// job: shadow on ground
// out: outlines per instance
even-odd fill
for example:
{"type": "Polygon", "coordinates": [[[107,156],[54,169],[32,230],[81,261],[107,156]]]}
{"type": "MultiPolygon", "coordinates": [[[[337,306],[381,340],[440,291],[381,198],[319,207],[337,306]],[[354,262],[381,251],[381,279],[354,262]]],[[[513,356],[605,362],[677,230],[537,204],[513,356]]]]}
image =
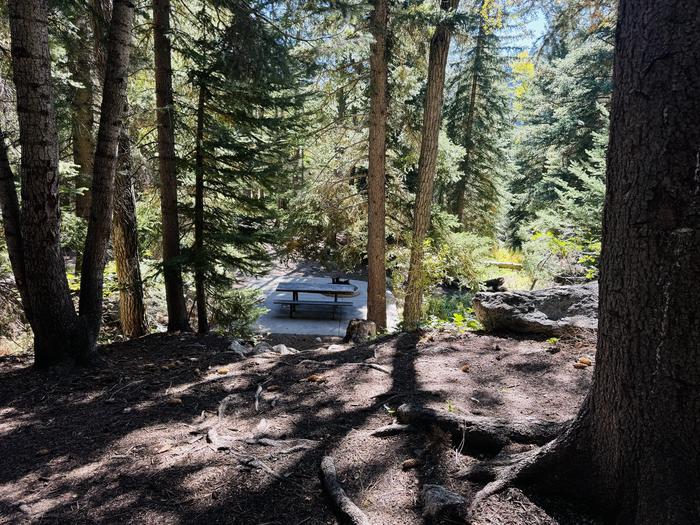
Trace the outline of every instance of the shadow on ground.
{"type": "MultiPolygon", "coordinates": [[[[34,371],[25,360],[4,359],[0,364],[0,523],[143,523],[320,524],[337,522],[320,489],[318,469],[322,455],[333,455],[342,482],[349,494],[378,525],[422,523],[419,495],[423,483],[444,483],[468,497],[474,490],[467,483],[450,479],[450,472],[460,461],[438,435],[408,434],[379,439],[370,435],[372,429],[390,423],[392,410],[405,401],[444,407],[452,404],[465,411],[476,386],[487,392],[513,379],[494,376],[490,382],[467,381],[459,368],[465,359],[473,360],[476,370],[493,357],[488,349],[495,339],[456,338],[423,342],[409,334],[385,337],[371,345],[322,348],[288,356],[265,356],[242,360],[227,348],[229,341],[222,337],[185,335],[155,335],[102,349],[108,365],[98,370],[34,371]],[[206,432],[214,426],[231,444],[227,450],[217,450],[207,443],[206,432]],[[261,435],[286,443],[274,447],[254,441],[261,435]],[[416,468],[401,468],[407,459],[416,459],[416,468]],[[468,352],[466,341],[482,350],[468,352]],[[294,442],[305,445],[293,451],[294,442]]],[[[571,386],[566,410],[573,410],[588,384],[571,386]]],[[[561,360],[553,355],[549,366],[518,370],[519,374],[545,374],[561,360]]],[[[516,340],[503,359],[518,362],[523,351],[516,340]]],[[[539,403],[536,389],[525,405],[539,403]]],[[[524,349],[535,353],[538,342],[524,349]]]]}

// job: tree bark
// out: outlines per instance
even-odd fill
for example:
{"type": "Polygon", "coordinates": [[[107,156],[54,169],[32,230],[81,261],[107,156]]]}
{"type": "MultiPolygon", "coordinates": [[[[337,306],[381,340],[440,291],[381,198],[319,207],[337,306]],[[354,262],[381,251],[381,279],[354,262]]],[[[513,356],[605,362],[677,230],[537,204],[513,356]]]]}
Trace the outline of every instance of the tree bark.
{"type": "Polygon", "coordinates": [[[96,342],[101,323],[103,292],[103,275],[112,221],[115,176],[117,165],[119,140],[123,126],[124,110],[126,103],[131,36],[134,13],[134,6],[130,0],[114,0],[109,32],[100,119],[95,155],[93,177],[91,190],[92,196],[91,209],[83,260],[80,295],[80,317],[85,320],[88,336],[91,342],[96,342]]]}
{"type": "Polygon", "coordinates": [[[78,321],[70,296],[60,244],[60,220],[58,186],[58,142],[51,84],[51,66],[48,38],[47,3],[40,0],[10,0],[9,5],[13,77],[16,88],[20,141],[22,152],[20,168],[21,185],[21,222],[20,233],[22,241],[27,303],[34,336],[35,364],[40,367],[47,366],[68,356],[84,355],[87,350],[86,341],[79,337],[78,321]]]}
{"type": "Polygon", "coordinates": [[[158,136],[158,150],[162,223],[164,276],[168,316],[168,331],[190,330],[184,294],[180,258],[176,163],[174,132],[174,104],[172,86],[171,49],[169,38],[170,24],[170,0],[153,0],[154,49],[156,93],[158,136]]]}
{"type": "Polygon", "coordinates": [[[67,48],[69,68],[73,79],[82,85],[74,88],[71,104],[72,108],[72,134],[73,162],[79,167],[76,182],[76,188],[85,188],[82,194],[75,196],[75,211],[77,216],[88,221],[90,213],[90,188],[93,171],[95,144],[93,133],[94,122],[93,109],[94,102],[92,74],[93,70],[90,55],[90,48],[85,45],[90,37],[86,19],[82,18],[76,21],[79,38],[68,43],[67,48]]]}
{"type": "Polygon", "coordinates": [[[119,289],[119,314],[122,333],[130,339],[139,337],[147,333],[138,243],[136,216],[135,210],[136,206],[133,184],[131,157],[131,148],[128,127],[123,126],[119,142],[119,158],[115,181],[114,209],[112,224],[112,243],[116,264],[119,289]]]}
{"type": "Polygon", "coordinates": [[[26,282],[25,266],[23,256],[23,245],[21,231],[21,220],[19,202],[15,185],[14,176],[10,164],[3,130],[0,127],[0,209],[2,213],[3,229],[5,236],[8,254],[16,285],[19,292],[26,318],[30,319],[29,301],[26,282]]]}
{"type": "MultiPolygon", "coordinates": [[[[408,280],[403,316],[404,327],[409,330],[415,329],[420,321],[423,289],[422,283],[424,244],[429,225],[438,150],[438,140],[442,114],[446,64],[449,51],[452,30],[449,21],[439,23],[431,40],[430,45],[427,88],[423,119],[423,127],[419,163],[418,186],[414,208],[413,230],[408,280]]],[[[441,10],[452,11],[457,9],[460,0],[441,0],[441,10]]]]}
{"type": "Polygon", "coordinates": [[[204,126],[206,95],[206,89],[203,81],[199,89],[197,113],[195,166],[195,215],[194,219],[195,235],[195,282],[198,324],[198,333],[204,334],[209,331],[206,297],[204,264],[206,256],[204,252],[204,149],[203,141],[204,137],[204,126]]]}
{"type": "MultiPolygon", "coordinates": [[[[131,146],[127,116],[129,112],[128,100],[124,107],[123,125],[120,133],[117,166],[115,177],[114,204],[112,223],[112,244],[116,266],[119,291],[119,309],[120,325],[123,335],[130,339],[136,338],[146,334],[148,329],[146,321],[142,279],[141,275],[136,213],[136,205],[133,184],[131,146]]],[[[107,31],[111,18],[113,3],[109,0],[93,0],[93,13],[92,22],[97,69],[104,75],[106,60],[107,31]]]]}
{"type": "Polygon", "coordinates": [[[609,522],[640,525],[700,523],[700,320],[696,308],[700,301],[700,134],[700,4],[694,0],[621,0],[618,13],[610,136],[607,164],[607,189],[603,225],[603,248],[601,256],[598,351],[592,389],[570,430],[552,443],[522,478],[547,482],[556,490],[569,489],[608,514],[609,522]]]}
{"type": "Polygon", "coordinates": [[[375,41],[371,45],[370,68],[370,112],[369,135],[368,176],[368,281],[367,320],[373,321],[380,332],[386,329],[386,272],[385,261],[386,257],[385,210],[385,184],[387,101],[388,64],[387,45],[388,0],[374,0],[374,7],[370,21],[370,29],[375,41]]]}

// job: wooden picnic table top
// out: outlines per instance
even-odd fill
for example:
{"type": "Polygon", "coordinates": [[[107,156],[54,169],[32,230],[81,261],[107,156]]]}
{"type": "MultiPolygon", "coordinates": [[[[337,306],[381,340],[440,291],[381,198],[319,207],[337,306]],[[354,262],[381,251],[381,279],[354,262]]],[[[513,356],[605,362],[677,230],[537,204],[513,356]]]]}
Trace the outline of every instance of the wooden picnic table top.
{"type": "Polygon", "coordinates": [[[318,283],[299,282],[290,281],[288,282],[280,282],[275,291],[282,292],[318,293],[324,294],[327,293],[336,294],[351,293],[357,291],[357,286],[350,284],[318,283]]]}

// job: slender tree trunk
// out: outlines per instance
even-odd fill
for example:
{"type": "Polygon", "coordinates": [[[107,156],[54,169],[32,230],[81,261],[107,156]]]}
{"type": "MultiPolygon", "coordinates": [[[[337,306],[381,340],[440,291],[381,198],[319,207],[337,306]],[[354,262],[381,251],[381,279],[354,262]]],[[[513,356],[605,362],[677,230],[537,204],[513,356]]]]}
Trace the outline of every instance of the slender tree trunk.
{"type": "Polygon", "coordinates": [[[183,284],[180,260],[179,230],[176,165],[173,115],[174,107],[172,86],[171,49],[169,38],[170,24],[170,0],[153,0],[154,48],[157,115],[158,131],[158,149],[163,242],[164,277],[168,315],[168,331],[189,330],[188,315],[183,290],[183,284]]]}
{"type": "Polygon", "coordinates": [[[71,103],[72,109],[72,134],[73,162],[79,166],[76,187],[85,189],[81,195],[76,195],[75,202],[75,211],[77,216],[88,221],[90,213],[90,188],[93,171],[93,164],[95,148],[95,141],[93,135],[94,120],[93,113],[94,100],[93,89],[91,51],[85,44],[89,41],[90,36],[86,18],[82,18],[77,21],[77,39],[73,39],[67,46],[69,68],[73,79],[80,83],[80,87],[75,87],[71,103]]]}
{"type": "Polygon", "coordinates": [[[47,366],[65,357],[84,354],[87,350],[86,341],[78,337],[78,321],[70,296],[60,244],[60,226],[58,184],[58,142],[51,84],[51,66],[48,38],[47,3],[41,0],[10,0],[9,5],[13,77],[16,88],[20,138],[22,151],[20,174],[22,186],[21,234],[28,310],[34,335],[35,362],[38,367],[47,366]]]}
{"type": "Polygon", "coordinates": [[[122,333],[128,338],[137,338],[147,333],[138,243],[136,216],[136,205],[133,184],[130,140],[127,126],[123,126],[120,137],[118,166],[115,179],[114,208],[112,226],[112,243],[116,264],[119,289],[119,313],[122,333]]]}
{"type": "MultiPolygon", "coordinates": [[[[127,100],[124,107],[123,125],[120,133],[117,166],[115,177],[114,206],[112,221],[112,244],[116,266],[119,291],[119,314],[122,333],[130,339],[139,337],[147,333],[147,328],[138,243],[136,207],[133,183],[131,148],[128,123],[129,105],[127,100]]],[[[97,69],[104,75],[106,64],[106,55],[107,31],[109,27],[112,11],[112,2],[108,0],[93,0],[93,16],[92,21],[97,69]]]]}
{"type": "Polygon", "coordinates": [[[195,281],[198,323],[198,333],[204,334],[209,331],[206,297],[204,266],[206,256],[204,252],[204,147],[203,143],[206,94],[205,82],[201,83],[199,91],[197,114],[196,145],[195,172],[195,224],[195,281]]]}
{"type": "Polygon", "coordinates": [[[21,220],[19,202],[15,186],[14,176],[10,165],[3,131],[0,127],[0,208],[8,254],[16,285],[20,294],[26,318],[30,319],[31,315],[26,280],[23,252],[23,245],[21,231],[21,220]]]}
{"type": "MultiPolygon", "coordinates": [[[[413,232],[408,280],[403,316],[404,326],[410,330],[415,329],[420,322],[423,286],[422,282],[423,267],[424,243],[429,226],[438,148],[438,137],[441,123],[446,64],[449,51],[452,30],[449,22],[441,22],[437,27],[430,43],[427,87],[424,111],[422,136],[419,163],[418,186],[414,208],[413,232]]],[[[457,9],[460,0],[442,0],[441,8],[446,11],[453,11],[457,9]]]]}
{"type": "Polygon", "coordinates": [[[589,507],[607,511],[611,523],[643,525],[700,523],[700,317],[696,311],[700,301],[700,48],[700,4],[694,0],[621,0],[619,7],[605,207],[601,258],[598,350],[592,389],[570,431],[556,440],[527,473],[545,479],[556,490],[568,489],[586,498],[589,507]]]}
{"type": "MultiPolygon", "coordinates": [[[[465,148],[465,153],[462,163],[462,168],[465,172],[469,166],[471,151],[473,147],[472,138],[473,127],[475,118],[478,87],[478,74],[481,64],[481,57],[484,35],[484,25],[485,21],[482,17],[481,19],[475,47],[474,61],[470,94],[469,104],[465,121],[464,126],[462,143],[465,148]]],[[[458,181],[456,187],[456,197],[455,212],[461,225],[464,226],[464,221],[466,189],[467,180],[465,175],[463,174],[458,181]]],[[[480,10],[484,3],[480,3],[480,10]]]]}
{"type": "Polygon", "coordinates": [[[388,65],[387,44],[388,0],[374,0],[374,7],[370,21],[370,28],[375,42],[371,45],[370,68],[370,112],[369,135],[368,180],[368,284],[367,319],[374,322],[379,330],[386,330],[386,281],[385,252],[386,248],[385,221],[385,183],[387,100],[388,65]]]}
{"type": "Polygon", "coordinates": [[[89,339],[96,342],[101,323],[103,292],[103,275],[112,221],[115,176],[117,165],[119,140],[123,126],[123,119],[127,98],[128,70],[134,10],[133,0],[114,0],[108,39],[100,119],[95,156],[92,186],[92,201],[81,275],[80,304],[80,317],[85,320],[89,339]]]}

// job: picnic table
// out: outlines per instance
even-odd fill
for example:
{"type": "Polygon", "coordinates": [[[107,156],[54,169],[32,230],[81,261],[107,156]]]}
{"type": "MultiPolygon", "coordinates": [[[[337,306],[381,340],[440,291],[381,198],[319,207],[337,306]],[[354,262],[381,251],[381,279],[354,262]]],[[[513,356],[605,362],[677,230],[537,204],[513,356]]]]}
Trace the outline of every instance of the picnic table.
{"type": "Polygon", "coordinates": [[[275,290],[278,292],[288,292],[292,294],[292,300],[285,299],[275,300],[274,304],[288,305],[290,309],[290,317],[293,317],[296,307],[305,305],[330,308],[332,309],[332,315],[335,319],[335,309],[353,305],[352,301],[340,301],[338,296],[353,296],[357,291],[357,286],[350,284],[326,283],[315,283],[290,281],[280,283],[275,290]],[[299,293],[310,294],[317,294],[329,296],[333,296],[333,301],[300,300],[299,293]]]}

